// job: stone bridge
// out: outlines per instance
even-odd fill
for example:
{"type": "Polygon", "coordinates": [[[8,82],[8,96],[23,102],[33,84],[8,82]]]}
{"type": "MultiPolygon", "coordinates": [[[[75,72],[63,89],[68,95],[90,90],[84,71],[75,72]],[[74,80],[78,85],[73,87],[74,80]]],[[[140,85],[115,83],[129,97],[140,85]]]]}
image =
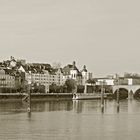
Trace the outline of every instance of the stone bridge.
{"type": "Polygon", "coordinates": [[[130,98],[134,95],[136,94],[140,94],[140,85],[114,85],[112,86],[113,90],[113,94],[114,93],[119,89],[119,90],[122,89],[126,90],[128,93],[128,98],[130,98]]]}

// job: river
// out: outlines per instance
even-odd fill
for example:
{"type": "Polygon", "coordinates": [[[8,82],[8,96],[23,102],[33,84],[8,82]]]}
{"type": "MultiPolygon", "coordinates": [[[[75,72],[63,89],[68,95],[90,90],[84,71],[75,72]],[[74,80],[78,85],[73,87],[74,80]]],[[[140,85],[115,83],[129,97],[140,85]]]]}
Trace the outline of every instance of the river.
{"type": "Polygon", "coordinates": [[[122,100],[120,103],[120,107],[118,111],[117,105],[115,100],[109,100],[105,101],[104,112],[100,107],[100,100],[85,100],[81,101],[56,101],[36,102],[32,102],[32,110],[31,114],[27,113],[26,110],[27,106],[26,103],[18,102],[0,102],[0,140],[94,140],[139,140],[140,134],[140,124],[139,126],[140,118],[140,101],[136,100],[122,100]]]}

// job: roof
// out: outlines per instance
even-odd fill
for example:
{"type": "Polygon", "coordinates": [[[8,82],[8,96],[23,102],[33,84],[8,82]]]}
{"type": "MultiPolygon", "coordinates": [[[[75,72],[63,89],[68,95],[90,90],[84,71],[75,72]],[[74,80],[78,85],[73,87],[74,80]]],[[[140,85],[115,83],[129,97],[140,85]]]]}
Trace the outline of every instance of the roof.
{"type": "Polygon", "coordinates": [[[80,72],[87,72],[86,66],[84,64],[83,70],[80,72]]]}
{"type": "Polygon", "coordinates": [[[82,76],[82,73],[80,72],[78,72],[77,76],[82,76]]]}
{"type": "Polygon", "coordinates": [[[70,75],[70,71],[72,70],[76,70],[79,74],[80,72],[76,66],[75,67],[75,62],[73,65],[69,64],[62,69],[63,73],[63,75],[70,75]]]}

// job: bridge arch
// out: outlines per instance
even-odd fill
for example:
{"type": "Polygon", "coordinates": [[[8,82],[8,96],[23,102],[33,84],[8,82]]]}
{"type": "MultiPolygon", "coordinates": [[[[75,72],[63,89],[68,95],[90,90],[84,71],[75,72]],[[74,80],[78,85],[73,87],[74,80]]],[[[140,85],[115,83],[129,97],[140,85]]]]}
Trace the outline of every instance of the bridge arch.
{"type": "Polygon", "coordinates": [[[119,87],[114,91],[113,96],[116,100],[117,96],[117,93],[119,89],[119,98],[122,99],[127,99],[128,98],[129,90],[126,88],[119,87]]]}
{"type": "Polygon", "coordinates": [[[133,96],[135,99],[140,99],[140,88],[136,90],[133,96]]]}
{"type": "Polygon", "coordinates": [[[129,97],[130,99],[134,97],[135,98],[139,98],[140,100],[140,85],[116,85],[112,86],[114,96],[116,95],[114,94],[118,89],[125,89],[125,91],[123,92],[120,90],[121,93],[119,94],[123,94],[122,93],[126,95],[124,95],[125,99],[128,95],[128,99],[129,97]],[[126,89],[128,94],[127,96],[126,91],[126,89]]]}

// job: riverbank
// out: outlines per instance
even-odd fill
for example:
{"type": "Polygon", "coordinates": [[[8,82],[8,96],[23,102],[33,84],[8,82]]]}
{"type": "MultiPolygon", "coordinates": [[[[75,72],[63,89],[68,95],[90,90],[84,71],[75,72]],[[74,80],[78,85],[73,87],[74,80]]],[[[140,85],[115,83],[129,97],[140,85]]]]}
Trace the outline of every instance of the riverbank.
{"type": "MultiPolygon", "coordinates": [[[[72,100],[73,95],[71,94],[73,93],[45,93],[47,94],[41,93],[31,93],[31,100],[39,100],[43,101],[50,100],[72,100]]],[[[22,101],[24,97],[28,95],[27,93],[0,93],[0,101],[8,101],[6,100],[10,101],[8,100],[13,101],[17,100],[19,101],[21,100],[22,101]]]]}
{"type": "MultiPolygon", "coordinates": [[[[55,100],[72,100],[73,96],[73,94],[71,93],[31,93],[31,100],[36,101],[40,101],[55,100]]],[[[26,93],[0,93],[0,102],[3,101],[23,101],[23,99],[24,99],[29,95],[26,93]]],[[[112,99],[112,95],[109,95],[105,98],[108,99],[112,99]]],[[[99,98],[101,97],[97,98],[97,99],[101,99],[99,98]]]]}

